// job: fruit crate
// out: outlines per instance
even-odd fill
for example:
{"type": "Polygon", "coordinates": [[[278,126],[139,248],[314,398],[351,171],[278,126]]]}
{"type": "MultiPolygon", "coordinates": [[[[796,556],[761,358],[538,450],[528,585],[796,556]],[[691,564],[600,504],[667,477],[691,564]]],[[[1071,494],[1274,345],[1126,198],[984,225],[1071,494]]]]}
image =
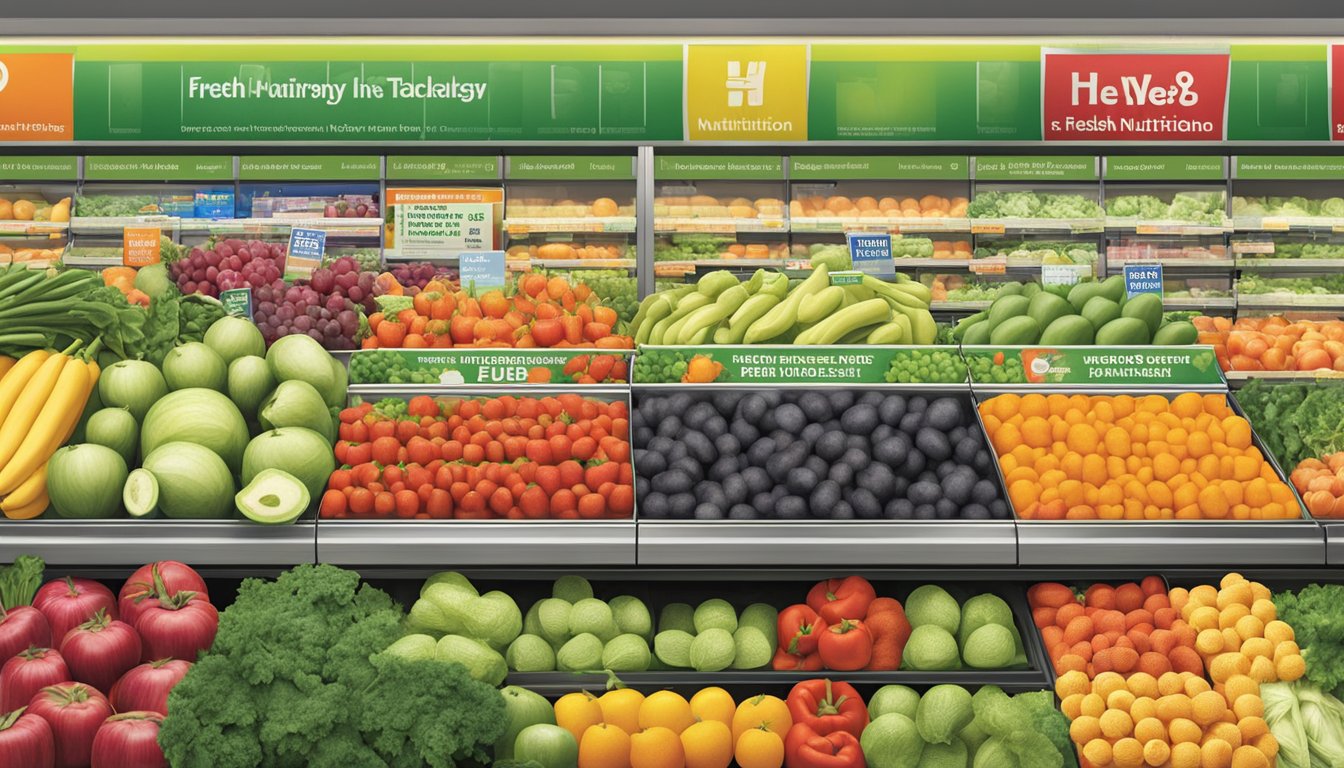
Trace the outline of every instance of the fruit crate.
{"type": "MultiPolygon", "coordinates": [[[[317,561],[355,568],[436,569],[448,563],[455,567],[480,567],[507,562],[519,562],[542,566],[629,566],[635,564],[637,509],[630,519],[491,519],[485,520],[319,519],[316,535],[317,561]]],[[[372,402],[384,398],[409,399],[416,395],[471,398],[505,395],[543,397],[569,392],[607,402],[630,402],[629,390],[623,386],[534,386],[523,390],[517,386],[432,386],[407,385],[351,387],[351,394],[372,402]]]]}
{"type": "MultiPolygon", "coordinates": [[[[1321,565],[1325,563],[1325,531],[1310,518],[1297,498],[1301,517],[1283,520],[1039,520],[1023,519],[1015,508],[1020,566],[1120,566],[1162,568],[1176,562],[1191,567],[1220,566],[1321,565]]],[[[1155,387],[1142,389],[1075,386],[1071,388],[1056,386],[1034,390],[1040,394],[1141,395],[1158,394],[1170,399],[1190,389],[1155,387]]],[[[1252,429],[1252,444],[1258,448],[1282,481],[1287,477],[1252,429]]],[[[1009,388],[976,388],[976,405],[997,395],[1015,391],[1009,388]]],[[[1246,415],[1227,390],[1222,390],[1235,414],[1246,415]]],[[[1006,488],[999,461],[994,461],[994,471],[1006,488]]],[[[977,408],[976,413],[983,430],[985,426],[977,408]]]]}
{"type": "Polygon", "coordinates": [[[9,562],[24,554],[40,556],[52,567],[132,567],[161,558],[166,551],[202,567],[290,567],[296,563],[313,562],[316,554],[316,521],[311,512],[290,525],[262,525],[242,520],[129,519],[83,520],[44,518],[25,521],[0,521],[0,561],[9,562]]]}
{"type": "MultiPolygon", "coordinates": [[[[715,519],[678,518],[655,511],[648,499],[654,492],[653,487],[641,500],[638,547],[640,565],[676,565],[709,566],[730,562],[746,566],[769,566],[784,562],[848,562],[869,566],[1015,565],[1017,561],[1016,531],[1011,519],[885,519],[879,514],[877,518],[827,519],[809,516],[808,511],[781,519],[759,519],[759,515],[776,514],[775,509],[757,511],[756,519],[733,518],[731,510],[715,519]]],[[[648,462],[647,443],[642,441],[640,408],[655,396],[685,397],[685,411],[702,402],[761,394],[771,397],[812,392],[827,395],[843,391],[855,403],[870,392],[912,398],[948,397],[965,409],[973,408],[967,385],[820,385],[816,384],[744,385],[737,384],[637,385],[633,387],[635,409],[632,416],[636,478],[641,474],[641,461],[648,462]]],[[[982,472],[979,477],[991,480],[997,503],[1005,504],[1001,480],[982,472]]],[[[772,480],[771,494],[787,486],[787,479],[772,480]]],[[[971,428],[979,429],[975,421],[966,421],[971,428]]],[[[896,498],[894,492],[883,504],[896,498]]],[[[656,473],[648,476],[656,483],[656,473]]]]}

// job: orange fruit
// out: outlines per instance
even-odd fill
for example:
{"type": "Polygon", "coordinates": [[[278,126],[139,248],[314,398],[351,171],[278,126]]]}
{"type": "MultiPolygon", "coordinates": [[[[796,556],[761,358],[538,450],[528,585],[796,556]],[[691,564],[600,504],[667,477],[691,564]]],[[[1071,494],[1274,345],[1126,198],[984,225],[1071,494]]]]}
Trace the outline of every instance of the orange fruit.
{"type": "Polygon", "coordinates": [[[606,693],[597,700],[602,712],[602,721],[620,728],[628,734],[634,733],[640,730],[639,714],[644,698],[643,694],[633,689],[615,689],[606,693]]]}
{"type": "Polygon", "coordinates": [[[731,727],[731,734],[735,744],[745,731],[764,725],[783,740],[793,723],[791,715],[784,701],[775,696],[763,694],[745,700],[739,704],[733,716],[731,727]]]}
{"type": "Polygon", "coordinates": [[[731,731],[728,726],[718,721],[700,721],[686,728],[681,734],[681,740],[685,754],[685,768],[727,768],[732,762],[734,755],[734,744],[731,731]]]}
{"type": "Polygon", "coordinates": [[[764,727],[757,727],[743,732],[736,742],[734,756],[740,768],[780,768],[784,759],[784,746],[782,738],[777,734],[764,727]]]}
{"type": "Polygon", "coordinates": [[[613,725],[604,723],[591,726],[585,731],[579,745],[578,768],[631,768],[631,738],[625,731],[613,725]]]}
{"type": "Polygon", "coordinates": [[[709,687],[701,690],[692,696],[689,703],[692,713],[697,720],[717,720],[732,728],[736,705],[730,693],[720,687],[709,687]]]}
{"type": "Polygon", "coordinates": [[[575,738],[576,742],[581,739],[587,728],[603,721],[603,714],[597,699],[587,692],[577,692],[565,695],[555,702],[554,708],[557,725],[569,731],[575,738]]]}
{"type": "Polygon", "coordinates": [[[689,703],[680,695],[671,691],[658,691],[644,699],[638,710],[639,728],[665,727],[679,734],[697,721],[689,703]]]}
{"type": "Polygon", "coordinates": [[[637,732],[630,737],[630,768],[681,768],[684,764],[684,752],[679,736],[668,728],[654,727],[637,732]]]}

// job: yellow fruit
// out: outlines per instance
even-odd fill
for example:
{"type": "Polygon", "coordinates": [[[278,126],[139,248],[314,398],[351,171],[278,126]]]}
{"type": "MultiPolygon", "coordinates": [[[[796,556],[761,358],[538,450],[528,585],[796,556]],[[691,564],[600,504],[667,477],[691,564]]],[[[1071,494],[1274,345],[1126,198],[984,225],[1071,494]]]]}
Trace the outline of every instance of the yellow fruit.
{"type": "Polygon", "coordinates": [[[1259,716],[1247,716],[1239,719],[1236,726],[1240,730],[1243,742],[1248,742],[1270,731],[1265,720],[1259,716]]]}
{"type": "Polygon", "coordinates": [[[1244,696],[1249,695],[1259,698],[1260,694],[1260,686],[1258,682],[1246,675],[1234,675],[1225,682],[1225,693],[1227,700],[1235,702],[1244,696]]]}
{"type": "Polygon", "coordinates": [[[1252,637],[1246,639],[1242,644],[1240,651],[1241,654],[1253,660],[1259,657],[1263,657],[1269,659],[1273,657],[1274,647],[1270,641],[1263,637],[1252,637]]]}
{"type": "Polygon", "coordinates": [[[1233,605],[1240,605],[1249,610],[1254,601],[1254,596],[1249,582],[1244,581],[1226,586],[1218,592],[1216,607],[1222,611],[1233,605]]]}
{"type": "Polygon", "coordinates": [[[1226,588],[1232,585],[1240,583],[1246,583],[1247,581],[1242,574],[1235,572],[1229,572],[1220,580],[1219,587],[1222,588],[1226,588]]]}
{"type": "Polygon", "coordinates": [[[1128,690],[1137,697],[1145,697],[1156,698],[1159,694],[1157,679],[1150,674],[1143,672],[1139,672],[1131,675],[1126,682],[1128,690]]]}
{"type": "Polygon", "coordinates": [[[1124,738],[1115,742],[1112,748],[1113,756],[1113,765],[1119,768],[1138,768],[1144,763],[1143,752],[1143,746],[1138,740],[1131,738],[1124,738]]]}
{"type": "Polygon", "coordinates": [[[1267,599],[1256,599],[1251,607],[1251,615],[1257,618],[1266,625],[1275,621],[1277,616],[1276,609],[1272,601],[1267,599]]]}
{"type": "Polygon", "coordinates": [[[1277,681],[1277,677],[1274,664],[1271,659],[1264,657],[1256,657],[1251,663],[1249,672],[1249,676],[1261,683],[1277,681]]]}
{"type": "Polygon", "coordinates": [[[1201,768],[1201,749],[1197,743],[1181,743],[1172,745],[1171,762],[1172,768],[1201,768]]]}
{"type": "Polygon", "coordinates": [[[1146,765],[1155,767],[1164,765],[1170,757],[1171,753],[1171,746],[1164,741],[1157,739],[1148,741],[1144,744],[1143,755],[1146,765]]]}
{"type": "Polygon", "coordinates": [[[1073,720],[1070,725],[1070,737],[1077,744],[1085,744],[1091,741],[1102,737],[1102,729],[1098,718],[1087,716],[1082,716],[1073,720]]]}
{"type": "Polygon", "coordinates": [[[1136,698],[1133,694],[1126,690],[1113,691],[1107,699],[1106,703],[1107,709],[1114,709],[1128,712],[1133,705],[1136,698]]]}
{"type": "Polygon", "coordinates": [[[1299,654],[1290,654],[1282,657],[1275,665],[1276,676],[1278,680],[1291,682],[1300,679],[1305,673],[1305,658],[1299,654]]]}
{"type": "Polygon", "coordinates": [[[630,768],[681,768],[684,764],[684,751],[679,735],[666,728],[656,727],[630,734],[630,768]]]}
{"type": "MultiPolygon", "coordinates": [[[[1081,716],[1081,705],[1085,695],[1083,694],[1074,694],[1062,699],[1060,704],[1061,710],[1071,721],[1076,719],[1081,716]]],[[[735,724],[734,730],[737,731],[735,724]]]]}
{"type": "Polygon", "coordinates": [[[1221,694],[1214,691],[1208,691],[1194,696],[1191,703],[1194,722],[1206,727],[1219,720],[1227,710],[1226,702],[1221,694]]]}
{"type": "Polygon", "coordinates": [[[1242,638],[1237,632],[1234,626],[1221,629],[1224,640],[1224,644],[1223,653],[1236,653],[1240,652],[1242,642],[1242,638]]]}
{"type": "Polygon", "coordinates": [[[1239,746],[1233,754],[1231,764],[1232,768],[1270,768],[1271,763],[1261,751],[1252,746],[1239,746]]]}
{"type": "Polygon", "coordinates": [[[686,728],[680,735],[685,757],[685,768],[728,768],[734,757],[734,745],[730,728],[719,721],[701,721],[686,728]]]}
{"type": "Polygon", "coordinates": [[[1170,723],[1179,718],[1190,719],[1192,712],[1192,708],[1190,698],[1181,693],[1161,697],[1157,702],[1157,718],[1163,722],[1170,723]]]}
{"type": "Polygon", "coordinates": [[[1189,603],[1197,607],[1202,606],[1215,606],[1217,601],[1218,593],[1217,589],[1210,585],[1201,585],[1194,588],[1189,591],[1189,603]]]}
{"type": "Polygon", "coordinates": [[[1265,733],[1251,741],[1251,745],[1263,753],[1271,762],[1274,761],[1279,751],[1280,746],[1276,737],[1271,733],[1265,733]]]}
{"type": "Polygon", "coordinates": [[[1239,720],[1250,716],[1259,717],[1263,717],[1264,708],[1262,699],[1257,695],[1245,694],[1235,699],[1232,709],[1239,720]]]}
{"type": "Polygon", "coordinates": [[[1102,733],[1109,739],[1114,740],[1129,736],[1133,731],[1134,723],[1129,713],[1119,710],[1107,710],[1100,716],[1099,721],[1102,733]]]}
{"type": "Polygon", "coordinates": [[[1285,656],[1296,655],[1300,655],[1301,651],[1297,643],[1291,640],[1286,640],[1278,643],[1274,646],[1274,651],[1272,657],[1276,663],[1285,656]]]}
{"type": "Polygon", "coordinates": [[[1086,743],[1083,748],[1083,755],[1089,763],[1100,768],[1111,765],[1113,761],[1113,752],[1111,744],[1105,740],[1098,738],[1086,743]]]}
{"type": "Polygon", "coordinates": [[[1259,600],[1263,599],[1268,600],[1272,600],[1272,594],[1268,587],[1258,582],[1251,582],[1252,595],[1255,600],[1259,600]]]}
{"type": "Polygon", "coordinates": [[[603,714],[597,699],[587,692],[578,692],[565,695],[555,702],[554,709],[557,725],[569,731],[575,738],[576,742],[581,739],[588,727],[603,722],[603,714]]]}
{"type": "Polygon", "coordinates": [[[614,725],[604,723],[591,726],[585,731],[579,743],[578,768],[631,768],[631,738],[625,731],[614,725]]]}
{"type": "Polygon", "coordinates": [[[1220,721],[1209,727],[1206,731],[1204,740],[1217,739],[1224,741],[1234,748],[1241,746],[1243,742],[1242,734],[1235,724],[1220,721]]]}
{"type": "Polygon", "coordinates": [[[1078,670],[1071,670],[1060,676],[1056,682],[1055,690],[1057,695],[1062,699],[1076,693],[1086,694],[1092,691],[1093,687],[1085,672],[1078,670]]]}
{"type": "Polygon", "coordinates": [[[1100,695],[1093,693],[1085,696],[1081,703],[1080,710],[1080,714],[1099,718],[1107,709],[1106,704],[1100,695]]]}
{"type": "Polygon", "coordinates": [[[1107,699],[1115,690],[1127,690],[1124,677],[1115,672],[1104,672],[1097,675],[1092,682],[1092,686],[1090,690],[1101,696],[1103,700],[1107,699]]]}
{"type": "Polygon", "coordinates": [[[1253,638],[1263,638],[1264,628],[1264,622],[1252,615],[1249,614],[1236,621],[1235,628],[1238,634],[1243,641],[1253,638]]]}
{"type": "Polygon", "coordinates": [[[1234,603],[1221,610],[1218,615],[1218,622],[1217,626],[1221,629],[1233,628],[1240,619],[1250,615],[1250,607],[1239,603],[1234,603]]]}
{"type": "Polygon", "coordinates": [[[1198,744],[1203,736],[1203,729],[1191,719],[1179,718],[1172,721],[1169,726],[1169,736],[1171,744],[1190,743],[1198,744]]]}
{"type": "Polygon", "coordinates": [[[1198,652],[1205,656],[1211,656],[1220,653],[1224,650],[1224,637],[1220,630],[1213,628],[1201,630],[1197,635],[1195,647],[1198,652]]]}
{"type": "Polygon", "coordinates": [[[25,200],[18,200],[12,204],[12,213],[13,219],[21,221],[33,221],[36,211],[36,206],[31,201],[25,200]]]}
{"type": "Polygon", "coordinates": [[[1200,606],[1193,611],[1188,623],[1198,631],[1202,632],[1209,629],[1219,628],[1219,613],[1217,609],[1210,606],[1200,606]]]}
{"type": "Polygon", "coordinates": [[[1209,665],[1209,674],[1213,681],[1221,683],[1226,681],[1234,675],[1245,675],[1250,673],[1251,662],[1244,656],[1239,653],[1224,653],[1214,657],[1209,665]]]}
{"type": "Polygon", "coordinates": [[[1152,740],[1167,740],[1167,729],[1161,720],[1155,717],[1149,717],[1138,720],[1134,726],[1133,734],[1136,739],[1145,744],[1152,740]]]}
{"type": "Polygon", "coordinates": [[[783,740],[793,723],[786,703],[777,697],[763,694],[741,701],[734,714],[732,724],[732,735],[735,742],[745,731],[764,725],[783,740]]]}
{"type": "Polygon", "coordinates": [[[677,693],[670,691],[658,691],[643,699],[638,711],[638,723],[640,728],[666,727],[679,734],[695,723],[696,718],[688,701],[677,693]]]}
{"type": "Polygon", "coordinates": [[[1264,637],[1277,646],[1285,641],[1295,641],[1295,633],[1291,626],[1285,622],[1276,619],[1265,622],[1264,637]]]}
{"type": "Polygon", "coordinates": [[[718,687],[709,687],[701,690],[692,696],[689,703],[693,715],[700,720],[718,720],[731,728],[736,710],[736,705],[731,696],[726,690],[718,687]]]}
{"type": "Polygon", "coordinates": [[[1184,686],[1184,679],[1179,673],[1171,672],[1161,674],[1158,679],[1158,692],[1163,697],[1183,692],[1184,686]]]}
{"type": "Polygon", "coordinates": [[[601,709],[603,722],[619,727],[628,734],[641,730],[639,716],[644,697],[641,692],[631,689],[615,689],[598,698],[598,703],[601,709]]]}
{"type": "Polygon", "coordinates": [[[1230,768],[1233,755],[1233,748],[1228,743],[1213,738],[1202,745],[1201,752],[1201,762],[1202,768],[1230,768]]]}
{"type": "Polygon", "coordinates": [[[744,732],[736,742],[734,756],[739,768],[780,768],[784,760],[784,745],[781,737],[768,729],[754,728],[744,732]]]}
{"type": "Polygon", "coordinates": [[[1202,692],[1211,690],[1211,686],[1206,680],[1201,677],[1195,677],[1193,676],[1185,680],[1185,691],[1186,695],[1192,698],[1202,692]]]}
{"type": "Polygon", "coordinates": [[[1156,701],[1150,697],[1144,696],[1136,698],[1129,710],[1130,717],[1135,722],[1149,718],[1156,718],[1157,710],[1156,701]]]}

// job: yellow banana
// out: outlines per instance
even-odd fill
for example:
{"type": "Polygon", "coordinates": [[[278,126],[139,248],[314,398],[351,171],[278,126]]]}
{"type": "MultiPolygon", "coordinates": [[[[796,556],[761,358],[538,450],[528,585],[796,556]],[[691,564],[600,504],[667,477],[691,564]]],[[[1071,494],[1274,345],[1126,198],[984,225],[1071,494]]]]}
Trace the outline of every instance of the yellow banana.
{"type": "Polygon", "coordinates": [[[53,354],[47,358],[23,388],[0,429],[0,469],[6,468],[31,430],[45,404],[50,398],[60,376],[70,358],[64,354],[53,354]]]}
{"type": "Polygon", "coordinates": [[[17,361],[13,358],[6,356],[0,356],[0,380],[13,368],[17,361]]]}
{"type": "Polygon", "coordinates": [[[16,520],[24,520],[36,518],[45,512],[50,503],[44,487],[43,491],[37,499],[28,505],[20,507],[19,506],[9,507],[5,502],[0,502],[0,510],[6,518],[16,520]]]}
{"type": "Polygon", "coordinates": [[[47,463],[44,463],[0,502],[0,508],[9,509],[29,506],[46,493],[47,463]]]}
{"type": "Polygon", "coordinates": [[[89,369],[81,359],[67,357],[55,385],[39,410],[36,418],[14,453],[0,468],[0,495],[10,493],[49,458],[64,435],[72,413],[78,418],[89,390],[89,369]]]}
{"type": "Polygon", "coordinates": [[[18,399],[27,383],[50,355],[48,351],[38,350],[27,354],[13,366],[0,383],[0,425],[3,425],[14,404],[18,399]]]}
{"type": "Polygon", "coordinates": [[[77,409],[73,410],[66,416],[66,420],[55,442],[50,446],[49,454],[69,441],[71,436],[78,426],[89,399],[96,388],[101,369],[95,361],[90,360],[86,362],[88,378],[88,385],[77,409]]]}

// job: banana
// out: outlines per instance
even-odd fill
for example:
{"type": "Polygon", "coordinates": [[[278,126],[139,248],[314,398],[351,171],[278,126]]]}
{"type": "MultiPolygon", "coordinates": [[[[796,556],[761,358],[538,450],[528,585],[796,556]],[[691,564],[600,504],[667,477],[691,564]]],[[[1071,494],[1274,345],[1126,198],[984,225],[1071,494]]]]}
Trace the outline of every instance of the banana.
{"type": "Polygon", "coordinates": [[[50,398],[60,376],[70,358],[64,354],[55,354],[48,357],[24,386],[22,391],[0,427],[0,468],[6,468],[31,430],[45,404],[50,398]]]}
{"type": "Polygon", "coordinates": [[[50,355],[46,350],[36,350],[26,355],[18,361],[0,383],[0,425],[2,425],[27,383],[50,355]]]}
{"type": "Polygon", "coordinates": [[[744,337],[744,343],[751,344],[768,341],[789,332],[798,322],[797,313],[802,303],[808,298],[829,285],[829,271],[825,265],[820,265],[813,270],[812,274],[785,296],[782,301],[771,309],[748,328],[744,337]]]}
{"type": "Polygon", "coordinates": [[[822,344],[832,344],[852,331],[864,326],[869,326],[889,320],[890,310],[886,301],[879,299],[872,299],[854,305],[839,311],[795,337],[794,343],[799,345],[822,344]]]}
{"type": "Polygon", "coordinates": [[[17,362],[15,359],[7,356],[0,356],[0,379],[2,379],[9,370],[13,368],[17,362]]]}
{"type": "Polygon", "coordinates": [[[8,509],[28,506],[35,502],[38,498],[46,493],[47,463],[44,463],[0,502],[0,508],[8,509]]]}
{"type": "Polygon", "coordinates": [[[0,468],[0,495],[10,493],[50,458],[58,444],[73,427],[71,416],[77,421],[90,390],[89,383],[91,371],[83,361],[77,358],[67,358],[51,393],[41,406],[36,418],[14,453],[0,468]]]}
{"type": "Polygon", "coordinates": [[[691,344],[696,336],[707,329],[711,330],[731,314],[731,309],[715,303],[697,310],[686,317],[677,333],[675,339],[671,338],[671,331],[664,337],[671,343],[681,345],[691,344]]]}
{"type": "Polygon", "coordinates": [[[908,341],[906,332],[909,328],[908,318],[901,315],[901,319],[907,319],[904,324],[897,319],[878,326],[867,335],[864,343],[871,344],[902,344],[908,341]]]}
{"type": "Polygon", "coordinates": [[[8,499],[4,502],[0,502],[0,510],[6,518],[16,520],[26,520],[35,518],[45,512],[50,503],[45,487],[37,499],[28,505],[20,507],[16,505],[12,507],[7,504],[8,499]]]}
{"type": "Polygon", "coordinates": [[[799,306],[798,321],[804,323],[812,323],[820,321],[840,308],[846,295],[844,288],[832,285],[824,288],[799,306]]]}

